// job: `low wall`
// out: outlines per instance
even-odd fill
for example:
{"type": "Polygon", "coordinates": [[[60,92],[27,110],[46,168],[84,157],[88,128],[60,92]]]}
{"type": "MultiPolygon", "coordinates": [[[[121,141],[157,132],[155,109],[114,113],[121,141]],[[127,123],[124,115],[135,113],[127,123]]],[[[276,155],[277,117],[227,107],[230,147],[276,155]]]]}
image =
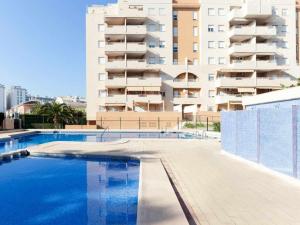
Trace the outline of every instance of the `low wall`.
{"type": "Polygon", "coordinates": [[[96,125],[101,128],[118,129],[175,129],[179,128],[180,123],[182,119],[181,113],[177,112],[101,112],[97,113],[96,120],[96,125]]]}
{"type": "Polygon", "coordinates": [[[95,125],[65,125],[65,129],[75,130],[84,129],[97,129],[97,126],[95,125]]]}
{"type": "Polygon", "coordinates": [[[222,149],[230,153],[261,164],[269,168],[295,177],[300,178],[300,107],[294,106],[289,108],[273,109],[266,109],[250,110],[230,112],[222,112],[221,117],[221,129],[222,149]]]}

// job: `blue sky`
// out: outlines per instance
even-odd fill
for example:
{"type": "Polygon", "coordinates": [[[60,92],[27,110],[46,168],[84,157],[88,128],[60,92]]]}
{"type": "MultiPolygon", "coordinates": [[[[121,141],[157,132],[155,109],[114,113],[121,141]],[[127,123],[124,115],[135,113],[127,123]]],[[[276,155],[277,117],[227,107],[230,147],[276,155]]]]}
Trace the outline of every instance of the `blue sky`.
{"type": "Polygon", "coordinates": [[[87,6],[93,4],[104,4],[108,0],[4,0],[0,0],[0,83],[7,86],[14,85],[20,85],[28,89],[29,92],[35,95],[47,96],[68,95],[76,95],[85,96],[85,14],[87,6]]]}

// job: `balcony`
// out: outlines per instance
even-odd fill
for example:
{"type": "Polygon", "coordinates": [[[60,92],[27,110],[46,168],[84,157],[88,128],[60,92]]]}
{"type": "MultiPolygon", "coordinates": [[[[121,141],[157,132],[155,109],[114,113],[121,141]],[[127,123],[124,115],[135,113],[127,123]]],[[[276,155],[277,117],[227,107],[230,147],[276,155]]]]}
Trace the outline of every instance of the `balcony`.
{"type": "Polygon", "coordinates": [[[100,99],[105,103],[103,104],[125,104],[126,102],[126,98],[125,94],[109,94],[109,95],[103,98],[100,99]]]}
{"type": "Polygon", "coordinates": [[[288,86],[292,85],[293,83],[293,82],[290,78],[274,77],[258,77],[256,83],[257,87],[274,88],[281,88],[281,85],[288,86]]]}
{"type": "Polygon", "coordinates": [[[138,86],[147,87],[161,87],[162,83],[162,81],[160,77],[151,77],[147,78],[147,77],[145,78],[127,78],[127,86],[133,86],[140,87],[138,86]]]}
{"type": "Polygon", "coordinates": [[[127,42],[126,51],[129,52],[137,52],[146,53],[147,49],[146,43],[144,42],[129,42],[128,44],[127,42]]]}
{"type": "Polygon", "coordinates": [[[130,102],[134,102],[132,101],[136,102],[145,103],[151,102],[149,103],[162,103],[162,96],[158,94],[146,94],[144,95],[127,95],[127,101],[130,102]]]}
{"type": "Polygon", "coordinates": [[[233,26],[230,30],[229,34],[232,38],[234,37],[247,36],[251,37],[252,36],[275,37],[277,33],[276,27],[274,26],[256,26],[254,25],[248,26],[236,25],[238,26],[233,26]]]}
{"type": "Polygon", "coordinates": [[[125,60],[121,60],[118,59],[114,60],[109,60],[106,64],[106,71],[113,71],[122,70],[126,68],[126,64],[125,60]]]}
{"type": "Polygon", "coordinates": [[[126,44],[121,42],[108,42],[110,43],[106,43],[105,46],[105,51],[106,53],[113,52],[125,52],[126,50],[126,44]]]}
{"type": "Polygon", "coordinates": [[[126,33],[129,34],[134,34],[145,35],[147,34],[147,30],[146,25],[127,25],[126,29],[126,33]]]}
{"type": "Polygon", "coordinates": [[[274,43],[260,43],[256,44],[252,43],[234,43],[229,49],[229,53],[232,55],[241,55],[239,56],[246,55],[250,55],[246,53],[266,53],[273,54],[276,52],[277,48],[276,44],[274,43]]]}
{"type": "Polygon", "coordinates": [[[105,81],[105,87],[125,87],[126,85],[126,81],[125,77],[113,77],[111,78],[110,78],[106,80],[105,81]]]}
{"type": "Polygon", "coordinates": [[[125,44],[127,43],[121,42],[107,42],[105,46],[105,50],[106,54],[110,55],[110,53],[118,52],[122,52],[143,53],[143,54],[146,53],[147,49],[146,44],[145,42],[132,42],[125,44]]]}
{"type": "Polygon", "coordinates": [[[215,104],[225,104],[231,102],[241,102],[242,100],[242,95],[217,95],[215,98],[215,104]]]}
{"type": "MultiPolygon", "coordinates": [[[[259,1],[258,3],[259,4],[255,6],[251,5],[247,5],[250,4],[247,2],[246,3],[242,8],[235,8],[231,10],[228,16],[229,21],[233,21],[235,20],[245,18],[243,19],[258,18],[267,18],[271,16],[272,16],[272,8],[270,3],[268,3],[264,2],[263,5],[260,5],[259,1]]],[[[253,2],[250,3],[251,4],[253,4],[253,2]]]]}
{"type": "Polygon", "coordinates": [[[109,36],[110,35],[122,35],[126,34],[131,35],[129,34],[138,35],[146,35],[147,31],[146,25],[126,25],[128,26],[122,25],[107,25],[105,31],[105,35],[109,36]]]}
{"type": "Polygon", "coordinates": [[[127,68],[130,69],[137,70],[141,70],[146,69],[147,65],[146,60],[144,59],[128,59],[127,62],[127,68]]]}
{"type": "Polygon", "coordinates": [[[202,98],[200,97],[200,93],[196,94],[186,95],[174,95],[173,100],[173,104],[187,105],[190,104],[201,104],[202,98]]]}
{"type": "Polygon", "coordinates": [[[183,79],[175,79],[174,81],[173,79],[172,86],[174,88],[199,88],[201,87],[201,83],[200,80],[196,79],[191,79],[187,80],[183,79]]]}
{"type": "Polygon", "coordinates": [[[256,63],[256,68],[257,70],[268,71],[279,69],[280,69],[277,64],[276,60],[257,60],[256,63]]]}
{"type": "Polygon", "coordinates": [[[108,35],[124,34],[126,33],[126,26],[124,25],[109,25],[107,26],[106,26],[105,30],[105,34],[108,35]]]}
{"type": "Polygon", "coordinates": [[[221,77],[217,79],[216,78],[215,85],[218,88],[223,87],[221,88],[226,88],[243,87],[255,87],[256,85],[255,78],[250,78],[252,77],[247,78],[243,77],[221,77]]]}
{"type": "Polygon", "coordinates": [[[254,60],[233,60],[229,65],[230,68],[234,69],[245,70],[250,69],[254,69],[256,66],[256,64],[254,60]]]}

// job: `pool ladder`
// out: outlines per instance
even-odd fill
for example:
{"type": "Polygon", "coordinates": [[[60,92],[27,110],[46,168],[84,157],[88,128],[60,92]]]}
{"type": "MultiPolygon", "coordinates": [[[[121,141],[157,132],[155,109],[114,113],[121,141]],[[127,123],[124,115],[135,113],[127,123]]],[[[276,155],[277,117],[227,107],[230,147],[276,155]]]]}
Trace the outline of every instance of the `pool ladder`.
{"type": "Polygon", "coordinates": [[[101,141],[101,143],[104,135],[104,134],[108,132],[109,131],[109,127],[106,127],[103,131],[100,136],[101,141]]]}

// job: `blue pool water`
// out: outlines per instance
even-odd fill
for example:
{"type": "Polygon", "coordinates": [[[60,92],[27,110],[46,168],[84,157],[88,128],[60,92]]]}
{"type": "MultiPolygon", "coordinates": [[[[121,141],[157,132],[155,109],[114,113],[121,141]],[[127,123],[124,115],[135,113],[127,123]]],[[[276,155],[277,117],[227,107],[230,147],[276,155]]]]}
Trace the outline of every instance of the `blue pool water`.
{"type": "Polygon", "coordinates": [[[108,132],[103,135],[100,133],[75,133],[69,132],[71,133],[43,133],[13,138],[9,140],[0,142],[0,153],[19,149],[23,149],[32,146],[49,142],[58,141],[68,141],[91,142],[99,142],[112,141],[124,138],[179,138],[183,139],[194,138],[193,136],[185,133],[175,133],[145,132],[108,132]]]}
{"type": "Polygon", "coordinates": [[[1,225],[109,225],[135,225],[137,217],[138,188],[139,178],[139,162],[134,160],[118,160],[101,158],[96,160],[86,159],[42,158],[29,157],[7,163],[0,165],[0,211],[1,225]]]}

